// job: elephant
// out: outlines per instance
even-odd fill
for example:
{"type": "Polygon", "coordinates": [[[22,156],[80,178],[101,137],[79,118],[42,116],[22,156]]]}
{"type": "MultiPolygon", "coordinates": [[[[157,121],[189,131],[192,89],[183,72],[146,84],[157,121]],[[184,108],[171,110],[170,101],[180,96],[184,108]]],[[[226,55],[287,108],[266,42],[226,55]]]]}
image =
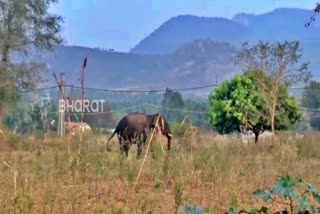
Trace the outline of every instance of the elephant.
{"type": "Polygon", "coordinates": [[[119,139],[120,149],[121,153],[125,152],[126,157],[128,157],[128,152],[132,144],[137,144],[138,148],[137,154],[137,158],[139,158],[141,154],[142,150],[142,146],[145,145],[147,137],[147,131],[155,128],[159,131],[156,123],[158,118],[158,123],[160,130],[163,135],[167,137],[167,150],[170,151],[172,137],[172,133],[168,124],[164,116],[159,113],[150,115],[137,112],[133,112],[128,114],[122,118],[119,122],[110,138],[108,139],[107,146],[107,150],[110,151],[108,146],[110,141],[116,133],[119,139]]]}

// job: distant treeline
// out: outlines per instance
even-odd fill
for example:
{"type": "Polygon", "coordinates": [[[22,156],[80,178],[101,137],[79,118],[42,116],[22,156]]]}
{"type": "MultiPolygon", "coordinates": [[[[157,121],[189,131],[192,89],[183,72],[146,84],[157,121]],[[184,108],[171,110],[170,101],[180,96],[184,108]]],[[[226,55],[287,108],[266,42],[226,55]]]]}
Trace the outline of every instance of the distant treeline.
{"type": "MultiPolygon", "coordinates": [[[[167,89],[166,93],[135,93],[113,92],[107,92],[89,91],[85,93],[85,98],[90,100],[101,99],[105,100],[103,109],[104,113],[92,114],[84,112],[84,121],[94,128],[114,128],[120,119],[126,114],[132,112],[140,112],[148,114],[160,113],[164,114],[171,125],[179,123],[187,116],[190,121],[195,125],[203,127],[209,127],[208,114],[208,102],[204,100],[183,99],[182,95],[178,92],[167,89]]],[[[20,104],[13,108],[11,110],[3,120],[6,127],[24,133],[32,131],[41,131],[50,129],[50,121],[58,119],[58,104],[59,94],[57,90],[51,90],[48,92],[41,92],[36,96],[29,94],[24,94],[20,104]]],[[[81,94],[78,89],[71,94],[68,90],[65,96],[74,99],[81,99],[81,94]]],[[[71,120],[76,122],[81,120],[81,113],[75,113],[71,115],[71,120]]]]}

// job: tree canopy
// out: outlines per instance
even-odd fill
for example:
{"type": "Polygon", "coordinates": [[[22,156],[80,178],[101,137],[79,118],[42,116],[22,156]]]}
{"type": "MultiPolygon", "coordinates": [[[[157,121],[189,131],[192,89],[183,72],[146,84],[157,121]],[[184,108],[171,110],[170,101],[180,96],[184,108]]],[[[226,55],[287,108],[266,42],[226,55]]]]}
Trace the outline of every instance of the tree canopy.
{"type": "Polygon", "coordinates": [[[181,95],[178,91],[174,91],[169,89],[166,89],[166,91],[163,96],[162,105],[164,109],[164,113],[168,119],[168,120],[173,121],[180,121],[183,119],[183,115],[180,113],[182,112],[174,111],[176,109],[181,109],[181,111],[184,107],[184,102],[181,95]]]}
{"type": "MultiPolygon", "coordinates": [[[[260,134],[265,130],[271,130],[271,119],[269,115],[269,110],[261,93],[256,76],[258,76],[267,84],[272,85],[273,79],[265,74],[263,71],[256,70],[247,72],[244,74],[235,76],[232,80],[228,80],[222,83],[209,97],[210,109],[210,122],[215,129],[221,134],[225,134],[237,131],[241,131],[241,127],[252,130],[255,135],[255,142],[257,142],[260,134]]],[[[288,87],[286,84],[282,84],[279,91],[279,105],[277,105],[277,112],[275,116],[276,123],[275,130],[285,130],[291,128],[301,117],[297,103],[294,97],[288,95],[288,87]]]]}
{"type": "Polygon", "coordinates": [[[318,82],[314,80],[313,80],[304,88],[303,95],[301,105],[306,108],[317,109],[320,107],[320,82],[318,82]]]}
{"type": "Polygon", "coordinates": [[[273,133],[276,128],[276,116],[280,103],[280,92],[283,85],[290,85],[300,83],[307,83],[312,77],[308,67],[310,63],[300,62],[302,55],[302,49],[299,48],[300,44],[296,41],[290,42],[286,41],[282,43],[279,42],[273,43],[259,41],[258,43],[250,47],[248,43],[244,43],[241,51],[236,56],[234,60],[236,64],[241,65],[244,71],[260,69],[262,71],[273,80],[271,85],[258,75],[255,78],[261,93],[264,103],[269,109],[268,113],[271,120],[271,129],[273,133]]]}
{"type": "Polygon", "coordinates": [[[319,130],[320,128],[320,119],[318,110],[320,107],[320,82],[313,80],[304,88],[304,89],[302,97],[301,102],[302,107],[310,109],[312,109],[311,112],[307,112],[308,116],[310,119],[309,121],[312,128],[316,130],[319,130]]]}
{"type": "Polygon", "coordinates": [[[35,52],[35,48],[42,48],[50,50],[56,45],[61,44],[62,40],[60,36],[61,24],[63,20],[61,16],[49,13],[50,4],[57,3],[57,0],[0,0],[0,52],[1,56],[0,71],[0,93],[4,96],[0,96],[0,119],[2,119],[4,109],[10,102],[13,103],[19,98],[18,93],[21,89],[34,89],[41,81],[42,77],[40,72],[45,71],[45,66],[37,62],[33,62],[26,60],[22,55],[35,52]],[[10,57],[14,54],[19,57],[19,61],[12,61],[10,57]]]}

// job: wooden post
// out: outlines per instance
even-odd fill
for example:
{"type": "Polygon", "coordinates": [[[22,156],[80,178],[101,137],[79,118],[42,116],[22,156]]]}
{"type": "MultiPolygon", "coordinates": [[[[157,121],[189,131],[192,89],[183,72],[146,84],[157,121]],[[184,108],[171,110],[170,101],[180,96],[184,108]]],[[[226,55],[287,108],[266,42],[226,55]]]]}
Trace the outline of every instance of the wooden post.
{"type": "Polygon", "coordinates": [[[85,78],[84,74],[87,63],[87,56],[84,60],[81,71],[81,81],[82,95],[82,99],[81,114],[81,125],[83,122],[83,107],[84,91],[84,76],[85,78]]]}
{"type": "Polygon", "coordinates": [[[82,78],[82,88],[81,86],[82,90],[82,95],[81,98],[82,96],[81,100],[82,98],[81,105],[81,125],[83,122],[83,106],[84,92],[84,81],[82,78]]]}
{"type": "MultiPolygon", "coordinates": [[[[59,110],[58,127],[58,135],[60,136],[64,136],[65,132],[65,112],[60,112],[59,110]]],[[[63,78],[64,73],[60,73],[60,83],[61,87],[60,100],[62,99],[63,100],[66,102],[65,97],[65,85],[64,76],[63,78]]]]}

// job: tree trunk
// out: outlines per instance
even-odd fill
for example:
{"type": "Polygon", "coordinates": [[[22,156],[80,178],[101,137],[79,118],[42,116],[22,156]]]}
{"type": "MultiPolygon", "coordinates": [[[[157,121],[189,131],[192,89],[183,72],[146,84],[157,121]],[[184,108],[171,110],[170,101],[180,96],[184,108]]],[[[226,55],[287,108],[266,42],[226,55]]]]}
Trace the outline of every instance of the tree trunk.
{"type": "Polygon", "coordinates": [[[260,131],[254,131],[255,139],[255,145],[257,143],[259,139],[260,131]]]}
{"type": "Polygon", "coordinates": [[[271,114],[271,129],[273,136],[275,133],[275,121],[276,109],[278,102],[278,97],[280,85],[282,83],[278,82],[277,81],[275,88],[275,93],[273,95],[272,111],[271,114]]]}
{"type": "Polygon", "coordinates": [[[7,63],[9,60],[9,49],[8,45],[4,45],[6,46],[2,47],[2,63],[7,63]]]}
{"type": "Polygon", "coordinates": [[[271,130],[273,135],[275,131],[275,124],[274,126],[275,121],[275,117],[276,105],[276,100],[274,100],[272,108],[271,117],[271,130]]]}
{"type": "Polygon", "coordinates": [[[3,126],[2,122],[3,114],[3,109],[0,103],[0,135],[3,134],[3,126]]]}

